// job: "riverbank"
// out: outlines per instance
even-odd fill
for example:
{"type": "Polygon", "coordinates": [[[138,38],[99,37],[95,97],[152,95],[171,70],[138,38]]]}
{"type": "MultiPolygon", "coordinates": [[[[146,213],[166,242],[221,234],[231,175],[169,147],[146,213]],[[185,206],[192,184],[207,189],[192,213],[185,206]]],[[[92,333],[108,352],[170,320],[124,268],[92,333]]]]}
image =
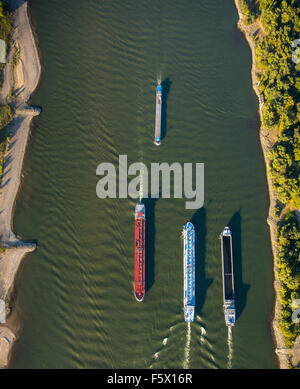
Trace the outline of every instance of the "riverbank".
{"type": "MultiPolygon", "coordinates": [[[[0,95],[1,104],[10,104],[14,110],[13,120],[9,127],[11,141],[6,154],[2,180],[0,188],[0,246],[6,248],[0,259],[0,298],[5,301],[7,314],[10,310],[9,305],[10,295],[14,286],[14,281],[19,267],[22,260],[27,253],[33,251],[37,246],[33,243],[25,243],[18,239],[12,229],[14,209],[17,194],[20,186],[23,161],[30,130],[30,126],[33,116],[39,115],[40,109],[27,106],[28,99],[38,84],[41,72],[41,67],[36,44],[32,31],[27,9],[27,1],[21,0],[8,0],[12,13],[12,20],[13,30],[11,38],[13,43],[7,57],[7,61],[3,71],[3,83],[0,95]],[[13,65],[13,47],[19,50],[19,58],[17,64],[13,65]]],[[[0,367],[7,367],[9,360],[9,356],[16,337],[15,330],[11,324],[6,323],[0,325],[0,367]]]]}
{"type": "MultiPolygon", "coordinates": [[[[280,314],[280,293],[281,283],[278,276],[278,268],[276,263],[276,259],[278,255],[278,248],[276,242],[276,221],[274,218],[274,208],[276,204],[276,195],[273,190],[272,183],[268,167],[270,163],[269,154],[268,156],[269,151],[274,145],[276,138],[276,133],[266,129],[262,124],[263,104],[260,103],[259,108],[259,112],[261,125],[259,133],[260,137],[260,141],[263,152],[265,163],[270,203],[268,217],[267,221],[270,229],[270,236],[273,255],[274,287],[275,295],[274,310],[272,322],[272,329],[275,346],[275,350],[277,355],[280,368],[285,369],[289,367],[289,356],[293,350],[286,348],[283,336],[279,328],[280,314]]],[[[259,100],[260,98],[261,92],[259,91],[257,75],[259,72],[256,62],[255,48],[256,48],[253,36],[257,37],[260,34],[265,34],[261,25],[258,21],[246,26],[243,22],[245,16],[242,11],[239,0],[234,0],[239,15],[238,28],[243,32],[252,52],[252,70],[251,68],[252,84],[253,88],[259,100]]]]}

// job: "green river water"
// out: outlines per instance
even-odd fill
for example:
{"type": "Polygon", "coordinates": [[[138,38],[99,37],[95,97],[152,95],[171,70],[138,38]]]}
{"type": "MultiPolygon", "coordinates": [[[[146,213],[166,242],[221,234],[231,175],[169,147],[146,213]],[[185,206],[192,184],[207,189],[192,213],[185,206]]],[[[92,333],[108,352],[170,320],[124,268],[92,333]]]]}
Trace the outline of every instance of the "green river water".
{"type": "Polygon", "coordinates": [[[14,229],[21,238],[38,241],[38,249],[26,257],[17,284],[15,306],[21,325],[20,335],[13,350],[11,368],[277,368],[271,333],[271,319],[273,304],[272,257],[267,223],[268,195],[263,157],[259,142],[258,102],[251,86],[251,52],[243,36],[236,28],[237,12],[232,0],[159,1],[31,0],[30,11],[37,34],[43,68],[41,82],[31,102],[43,107],[42,115],[34,120],[23,169],[24,176],[14,218],[14,229]],[[147,199],[147,292],[143,303],[137,303],[133,295],[134,257],[134,199],[99,199],[96,195],[96,168],[100,162],[111,162],[117,166],[119,154],[127,154],[129,163],[143,161],[148,167],[151,162],[203,162],[205,166],[205,206],[198,210],[185,210],[185,199],[147,199]],[[181,234],[184,223],[191,220],[197,232],[196,255],[196,318],[189,328],[183,318],[183,275],[181,234]],[[237,321],[231,335],[224,323],[219,232],[228,224],[233,232],[233,240],[237,321]],[[160,147],[154,147],[155,88],[159,79],[163,81],[164,93],[163,129],[165,136],[160,147]]]}

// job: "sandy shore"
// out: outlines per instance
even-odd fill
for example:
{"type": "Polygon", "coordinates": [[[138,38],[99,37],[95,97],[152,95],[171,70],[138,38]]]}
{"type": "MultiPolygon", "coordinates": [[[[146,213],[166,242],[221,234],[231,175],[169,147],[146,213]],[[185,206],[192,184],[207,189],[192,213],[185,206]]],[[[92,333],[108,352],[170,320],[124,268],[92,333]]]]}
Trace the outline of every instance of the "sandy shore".
{"type": "MultiPolygon", "coordinates": [[[[279,368],[284,369],[288,368],[288,364],[289,356],[292,352],[292,350],[286,348],[282,334],[279,328],[280,312],[280,291],[281,285],[278,277],[276,261],[278,250],[276,242],[276,222],[273,217],[274,213],[274,207],[276,203],[276,197],[272,187],[272,180],[271,180],[268,167],[270,162],[268,155],[268,151],[274,146],[274,137],[271,132],[267,130],[261,125],[260,130],[260,141],[263,152],[265,162],[268,187],[270,201],[268,218],[267,220],[270,230],[270,234],[274,263],[273,269],[274,273],[274,284],[275,298],[272,325],[273,336],[275,345],[275,351],[277,355],[279,364],[279,368]]],[[[241,10],[240,5],[238,0],[235,0],[235,4],[239,15],[238,27],[244,34],[251,49],[252,55],[252,70],[251,68],[252,83],[253,89],[259,98],[260,92],[257,85],[258,81],[257,76],[258,71],[256,63],[255,50],[255,43],[252,37],[254,33],[257,34],[263,33],[261,26],[258,21],[248,26],[243,24],[243,20],[244,16],[241,10]]],[[[262,124],[262,106],[259,107],[260,120],[262,124]]]]}
{"type": "MultiPolygon", "coordinates": [[[[5,159],[3,178],[0,187],[0,245],[7,248],[0,258],[0,298],[4,300],[8,311],[9,300],[17,271],[24,256],[35,249],[36,244],[23,242],[16,237],[12,230],[14,207],[21,180],[22,167],[32,118],[40,112],[39,108],[30,107],[26,104],[30,96],[37,86],[41,72],[41,66],[27,11],[27,2],[23,0],[9,0],[10,5],[13,12],[13,27],[12,40],[20,52],[18,65],[13,70],[11,65],[12,49],[8,55],[7,61],[3,73],[3,84],[0,94],[0,103],[11,103],[15,109],[13,120],[10,125],[11,141],[5,159]],[[10,95],[12,88],[15,92],[16,99],[12,99],[10,95]]],[[[0,324],[0,367],[6,367],[8,363],[11,349],[16,338],[15,330],[7,324],[0,324]]]]}

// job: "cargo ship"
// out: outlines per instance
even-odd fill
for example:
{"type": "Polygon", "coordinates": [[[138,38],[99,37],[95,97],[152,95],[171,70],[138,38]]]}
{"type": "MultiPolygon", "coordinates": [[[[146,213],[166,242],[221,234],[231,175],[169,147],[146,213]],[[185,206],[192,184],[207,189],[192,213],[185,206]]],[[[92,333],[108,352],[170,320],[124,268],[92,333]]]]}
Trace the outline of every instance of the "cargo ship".
{"type": "Polygon", "coordinates": [[[154,142],[158,147],[161,143],[161,122],[162,102],[162,86],[160,85],[158,85],[156,89],[156,108],[155,127],[155,138],[154,142]]]}
{"type": "Polygon", "coordinates": [[[184,244],[183,251],[184,282],[184,318],[186,322],[190,322],[194,321],[195,305],[195,232],[193,224],[189,222],[185,224],[183,231],[184,244]]]}
{"type": "Polygon", "coordinates": [[[134,288],[134,292],[136,300],[140,303],[143,299],[145,294],[145,220],[145,205],[141,203],[137,203],[135,210],[135,265],[134,288]]]}
{"type": "Polygon", "coordinates": [[[231,327],[235,325],[235,308],[234,285],[233,263],[232,248],[232,235],[231,231],[229,227],[225,227],[221,234],[221,246],[222,262],[223,284],[223,292],[224,308],[225,322],[228,327],[231,327]]]}

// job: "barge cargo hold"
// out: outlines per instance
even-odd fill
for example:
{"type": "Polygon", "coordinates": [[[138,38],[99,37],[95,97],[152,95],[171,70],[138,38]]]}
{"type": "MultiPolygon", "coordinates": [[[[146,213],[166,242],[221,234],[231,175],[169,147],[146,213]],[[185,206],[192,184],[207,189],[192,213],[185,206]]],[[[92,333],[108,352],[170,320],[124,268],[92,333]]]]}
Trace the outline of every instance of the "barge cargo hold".
{"type": "Polygon", "coordinates": [[[137,203],[135,210],[135,265],[134,288],[135,299],[139,302],[143,300],[145,293],[145,223],[146,219],[145,210],[145,204],[137,203]]]}
{"type": "Polygon", "coordinates": [[[232,235],[231,231],[229,227],[225,227],[221,234],[221,246],[222,262],[223,284],[223,294],[224,308],[225,322],[228,327],[234,326],[235,322],[235,308],[234,285],[233,263],[232,246],[232,235]]]}
{"type": "Polygon", "coordinates": [[[193,224],[189,222],[185,224],[183,231],[184,242],[183,253],[184,279],[184,318],[186,322],[190,322],[194,321],[195,305],[195,232],[193,224]]]}
{"type": "Polygon", "coordinates": [[[158,85],[156,89],[156,108],[155,127],[155,138],[154,142],[158,147],[161,143],[161,123],[162,103],[162,86],[160,85],[158,85]]]}

